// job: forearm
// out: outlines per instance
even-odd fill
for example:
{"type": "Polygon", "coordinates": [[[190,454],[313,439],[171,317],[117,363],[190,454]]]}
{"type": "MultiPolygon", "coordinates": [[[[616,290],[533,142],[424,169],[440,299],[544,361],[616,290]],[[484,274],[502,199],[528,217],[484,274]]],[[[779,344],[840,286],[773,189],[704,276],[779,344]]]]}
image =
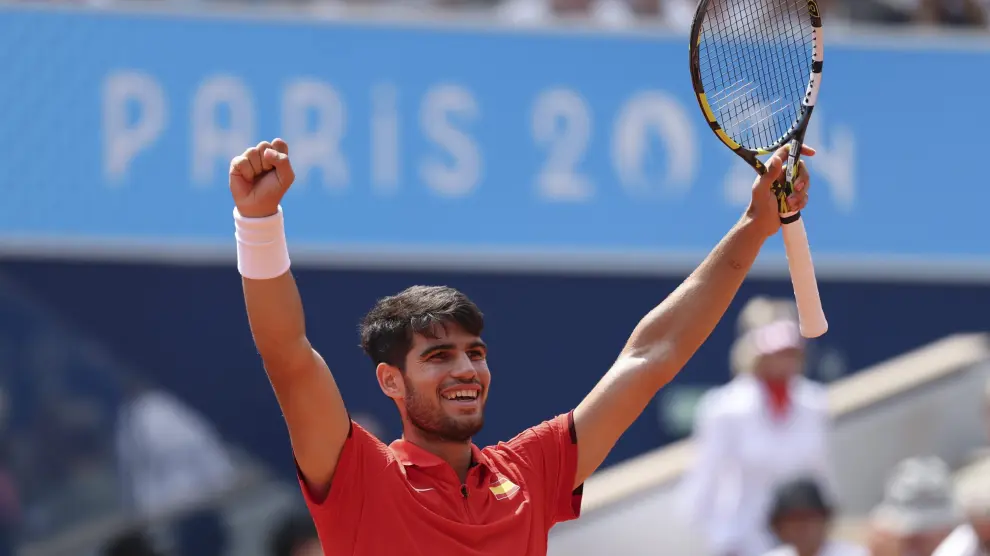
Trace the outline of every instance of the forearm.
{"type": "Polygon", "coordinates": [[[708,337],[727,309],[752,266],[766,238],[762,231],[744,216],[727,234],[693,273],[671,294],[639,322],[623,350],[623,354],[650,362],[651,369],[660,375],[656,377],[659,387],[669,381],[687,362],[708,337]]]}
{"type": "Polygon", "coordinates": [[[290,271],[275,278],[260,280],[242,278],[242,283],[250,328],[258,351],[267,366],[283,367],[291,362],[285,360],[307,355],[310,348],[306,339],[304,311],[298,289],[290,271]]]}
{"type": "Polygon", "coordinates": [[[291,361],[309,358],[309,348],[305,338],[305,322],[302,304],[298,289],[290,270],[290,263],[282,213],[280,209],[272,215],[259,217],[244,217],[236,210],[234,214],[238,256],[238,269],[242,276],[242,284],[250,327],[258,350],[269,369],[273,365],[279,368],[295,366],[291,361]]]}

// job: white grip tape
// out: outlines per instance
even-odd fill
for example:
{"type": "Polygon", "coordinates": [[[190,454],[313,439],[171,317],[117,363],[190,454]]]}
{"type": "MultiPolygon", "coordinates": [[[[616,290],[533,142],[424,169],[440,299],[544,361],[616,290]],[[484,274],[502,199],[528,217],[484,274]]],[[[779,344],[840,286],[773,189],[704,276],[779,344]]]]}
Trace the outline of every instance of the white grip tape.
{"type": "Polygon", "coordinates": [[[284,274],[290,269],[290,261],[284,229],[284,219],[282,209],[279,205],[277,212],[271,216],[256,218],[243,217],[235,207],[233,212],[235,224],[235,237],[237,245],[237,264],[239,273],[245,278],[257,280],[273,279],[284,274]]]}
{"type": "Polygon", "coordinates": [[[809,244],[803,219],[800,218],[794,222],[783,225],[783,239],[798,312],[800,327],[802,335],[807,338],[815,338],[824,334],[829,327],[822,307],[809,244]]]}

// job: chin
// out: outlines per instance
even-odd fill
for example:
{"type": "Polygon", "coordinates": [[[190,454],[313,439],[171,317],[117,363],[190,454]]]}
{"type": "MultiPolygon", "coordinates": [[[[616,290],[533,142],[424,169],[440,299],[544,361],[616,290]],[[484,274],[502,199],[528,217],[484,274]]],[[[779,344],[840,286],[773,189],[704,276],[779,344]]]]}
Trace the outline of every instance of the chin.
{"type": "Polygon", "coordinates": [[[481,414],[468,417],[462,416],[453,418],[452,421],[459,434],[456,436],[467,437],[475,435],[483,428],[484,420],[481,414]]]}

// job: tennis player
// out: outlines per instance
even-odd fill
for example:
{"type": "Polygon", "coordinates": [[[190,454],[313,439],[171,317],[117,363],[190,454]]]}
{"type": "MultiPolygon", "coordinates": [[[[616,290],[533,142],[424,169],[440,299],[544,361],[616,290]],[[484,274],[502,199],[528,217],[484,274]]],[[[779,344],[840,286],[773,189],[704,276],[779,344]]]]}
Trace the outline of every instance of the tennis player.
{"type": "MultiPolygon", "coordinates": [[[[238,259],[251,331],[288,426],[302,491],[327,555],[379,556],[396,553],[417,556],[543,556],[547,553],[548,533],[554,524],[579,517],[583,482],[598,468],[621,435],[704,342],[729,305],[766,240],[781,228],[771,184],[781,173],[785,150],[773,154],[767,175],[755,182],[750,206],[700,266],[673,293],[639,322],[612,367],[577,408],[526,430],[511,440],[481,449],[470,440],[480,430],[492,375],[486,363],[488,348],[482,339],[483,315],[472,301],[453,288],[415,286],[379,301],[361,323],[361,343],[373,362],[381,391],[395,402],[404,427],[402,438],[387,445],[351,420],[329,368],[307,339],[302,303],[291,273],[280,201],[295,179],[286,142],[278,139],[261,143],[232,160],[230,170],[238,259]]],[[[803,170],[790,205],[800,210],[807,203],[808,175],[803,170]]]]}

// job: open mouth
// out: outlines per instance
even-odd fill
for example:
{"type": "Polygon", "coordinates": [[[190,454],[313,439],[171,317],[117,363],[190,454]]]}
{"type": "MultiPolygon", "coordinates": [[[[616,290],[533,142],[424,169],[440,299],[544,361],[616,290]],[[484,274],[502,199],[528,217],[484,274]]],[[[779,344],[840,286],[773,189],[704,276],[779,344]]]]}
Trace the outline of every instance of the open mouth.
{"type": "Polygon", "coordinates": [[[440,394],[440,396],[445,402],[460,406],[475,407],[481,398],[481,390],[473,389],[472,390],[465,389],[461,390],[449,390],[440,394]]]}
{"type": "Polygon", "coordinates": [[[446,392],[441,395],[443,399],[450,401],[466,403],[473,402],[478,399],[480,392],[477,390],[458,390],[454,391],[446,392]]]}

